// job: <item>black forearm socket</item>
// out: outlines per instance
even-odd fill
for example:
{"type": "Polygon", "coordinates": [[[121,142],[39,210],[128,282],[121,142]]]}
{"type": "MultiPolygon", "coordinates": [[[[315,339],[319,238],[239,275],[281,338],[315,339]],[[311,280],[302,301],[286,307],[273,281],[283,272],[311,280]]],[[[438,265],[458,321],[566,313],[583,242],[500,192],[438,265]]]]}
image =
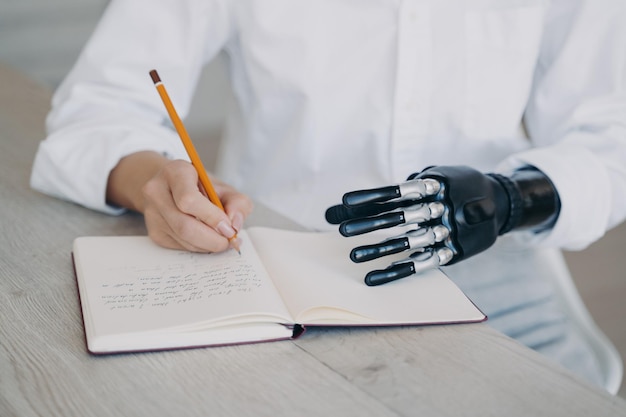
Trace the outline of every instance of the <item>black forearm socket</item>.
{"type": "Polygon", "coordinates": [[[509,219],[500,231],[501,235],[510,231],[529,229],[539,232],[553,227],[558,217],[561,205],[558,193],[549,178],[539,170],[533,167],[525,167],[516,171],[512,175],[507,177],[497,174],[489,174],[495,179],[501,183],[509,195],[510,205],[509,219]]]}

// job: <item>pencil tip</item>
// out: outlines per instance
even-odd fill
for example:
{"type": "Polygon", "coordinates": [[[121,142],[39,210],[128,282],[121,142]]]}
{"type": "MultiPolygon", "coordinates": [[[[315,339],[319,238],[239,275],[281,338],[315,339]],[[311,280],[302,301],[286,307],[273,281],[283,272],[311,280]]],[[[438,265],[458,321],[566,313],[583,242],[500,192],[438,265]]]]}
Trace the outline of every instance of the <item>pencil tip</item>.
{"type": "Polygon", "coordinates": [[[239,255],[241,255],[240,245],[238,239],[237,235],[236,235],[232,237],[234,238],[229,239],[231,247],[236,250],[239,255]]]}

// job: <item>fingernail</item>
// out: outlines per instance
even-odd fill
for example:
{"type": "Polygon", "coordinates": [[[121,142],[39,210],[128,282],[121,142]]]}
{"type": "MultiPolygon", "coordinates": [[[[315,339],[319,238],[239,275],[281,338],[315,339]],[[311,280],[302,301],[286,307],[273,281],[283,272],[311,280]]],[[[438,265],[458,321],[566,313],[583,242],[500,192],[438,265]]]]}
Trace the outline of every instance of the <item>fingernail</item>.
{"type": "Polygon", "coordinates": [[[232,220],[232,226],[237,232],[241,230],[242,230],[244,221],[243,215],[239,212],[236,212],[232,217],[231,222],[232,220]]]}
{"type": "Polygon", "coordinates": [[[224,237],[229,238],[233,237],[236,233],[232,226],[225,221],[224,220],[220,222],[219,222],[216,228],[218,232],[224,236],[224,237]]]}

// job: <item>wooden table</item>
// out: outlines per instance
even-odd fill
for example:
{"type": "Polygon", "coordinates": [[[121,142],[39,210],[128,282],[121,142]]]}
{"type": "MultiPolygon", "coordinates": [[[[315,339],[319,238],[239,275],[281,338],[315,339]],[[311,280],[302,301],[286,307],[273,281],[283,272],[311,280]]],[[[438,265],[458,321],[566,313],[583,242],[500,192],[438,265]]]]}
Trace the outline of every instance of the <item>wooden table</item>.
{"type": "MultiPolygon", "coordinates": [[[[43,122],[49,106],[50,92],[14,71],[0,67],[0,416],[308,416],[463,416],[626,416],[626,401],[596,389],[485,324],[375,329],[310,329],[300,340],[227,347],[94,357],[86,352],[78,295],[70,258],[71,240],[80,235],[145,234],[142,218],[135,213],[113,218],[32,191],[28,184],[32,160],[38,143],[44,136],[43,122]]],[[[263,222],[262,210],[252,222],[263,222]]]]}

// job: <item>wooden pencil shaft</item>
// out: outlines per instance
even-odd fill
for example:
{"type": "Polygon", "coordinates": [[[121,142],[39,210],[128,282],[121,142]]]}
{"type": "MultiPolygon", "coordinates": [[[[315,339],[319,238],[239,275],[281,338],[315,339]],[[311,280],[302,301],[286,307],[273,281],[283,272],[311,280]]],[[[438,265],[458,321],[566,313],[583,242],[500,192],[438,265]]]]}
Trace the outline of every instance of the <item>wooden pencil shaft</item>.
{"type": "Polygon", "coordinates": [[[158,92],[163,102],[175,128],[179,135],[192,164],[195,168],[198,174],[200,182],[205,190],[210,201],[224,211],[224,208],[215,190],[214,189],[202,162],[189,136],[185,127],[177,113],[168,94],[157,73],[153,69],[150,74],[158,92]]]}
{"type": "MultiPolygon", "coordinates": [[[[200,183],[204,189],[210,201],[224,212],[225,210],[223,205],[213,186],[201,160],[192,142],[182,121],[178,115],[168,94],[156,70],[151,70],[150,75],[173,123],[175,128],[179,135],[189,157],[198,175],[200,183]]],[[[227,237],[232,246],[237,252],[241,253],[237,239],[237,234],[235,230],[235,234],[231,237],[227,237]]]]}

